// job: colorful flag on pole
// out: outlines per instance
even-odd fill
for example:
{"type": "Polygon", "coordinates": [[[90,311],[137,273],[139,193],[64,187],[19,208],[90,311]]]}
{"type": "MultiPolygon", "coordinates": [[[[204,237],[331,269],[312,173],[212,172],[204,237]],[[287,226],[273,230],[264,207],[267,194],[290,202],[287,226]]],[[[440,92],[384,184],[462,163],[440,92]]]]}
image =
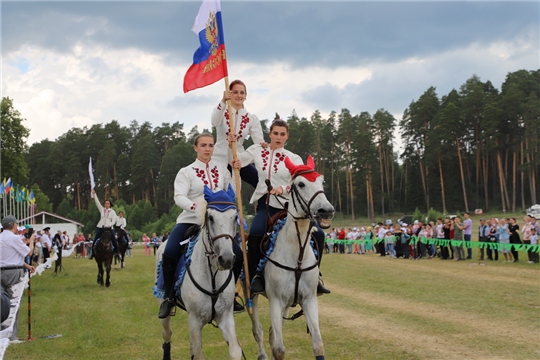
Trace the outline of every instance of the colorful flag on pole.
{"type": "Polygon", "coordinates": [[[184,80],[184,92],[186,92],[212,84],[228,75],[223,29],[220,2],[219,0],[203,0],[194,24],[192,31],[197,34],[201,45],[196,51],[193,58],[193,63],[186,73],[184,80]]]}
{"type": "Polygon", "coordinates": [[[4,188],[5,178],[4,181],[0,182],[0,195],[3,195],[4,193],[4,188]]]}
{"type": "Polygon", "coordinates": [[[12,186],[12,182],[11,178],[9,178],[4,187],[5,194],[6,194],[10,193],[12,186]]]}
{"type": "Polygon", "coordinates": [[[35,197],[33,190],[30,190],[29,199],[32,204],[34,204],[36,202],[35,197]]]}

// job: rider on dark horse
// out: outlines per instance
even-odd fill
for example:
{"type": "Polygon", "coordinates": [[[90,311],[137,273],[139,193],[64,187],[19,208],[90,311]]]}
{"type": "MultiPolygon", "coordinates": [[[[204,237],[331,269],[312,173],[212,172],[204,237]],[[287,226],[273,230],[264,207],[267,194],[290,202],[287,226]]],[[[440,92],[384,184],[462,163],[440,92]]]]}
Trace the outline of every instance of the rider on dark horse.
{"type": "Polygon", "coordinates": [[[103,207],[101,204],[94,189],[92,189],[93,198],[97,207],[100,212],[101,216],[99,223],[98,222],[96,233],[93,242],[91,255],[89,259],[92,260],[95,255],[95,249],[97,240],[100,238],[102,233],[104,229],[108,229],[111,233],[111,240],[114,248],[112,252],[117,253],[118,251],[118,244],[115,235],[114,225],[117,223],[117,216],[115,212],[112,208],[112,204],[110,200],[106,199],[103,207]]]}
{"type": "Polygon", "coordinates": [[[126,245],[128,242],[126,235],[125,230],[125,229],[127,225],[127,221],[122,211],[119,211],[118,214],[116,223],[114,226],[115,232],[124,238],[126,245]]]}

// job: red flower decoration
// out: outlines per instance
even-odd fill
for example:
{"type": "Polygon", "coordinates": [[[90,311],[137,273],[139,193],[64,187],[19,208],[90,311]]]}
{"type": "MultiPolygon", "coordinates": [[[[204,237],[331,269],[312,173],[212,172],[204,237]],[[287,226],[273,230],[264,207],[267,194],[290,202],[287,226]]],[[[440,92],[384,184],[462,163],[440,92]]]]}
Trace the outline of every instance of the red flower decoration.
{"type": "Polygon", "coordinates": [[[206,178],[205,170],[199,169],[195,167],[193,167],[193,169],[195,172],[198,178],[200,178],[206,186],[208,183],[208,182],[206,178]]]}
{"type": "Polygon", "coordinates": [[[278,169],[278,165],[285,160],[286,156],[285,154],[281,153],[276,153],[275,156],[274,165],[273,163],[274,173],[277,173],[278,169]]]}
{"type": "Polygon", "coordinates": [[[242,115],[242,119],[239,126],[238,138],[239,140],[242,136],[242,132],[247,126],[250,120],[249,115],[247,112],[245,115],[242,115]]]}

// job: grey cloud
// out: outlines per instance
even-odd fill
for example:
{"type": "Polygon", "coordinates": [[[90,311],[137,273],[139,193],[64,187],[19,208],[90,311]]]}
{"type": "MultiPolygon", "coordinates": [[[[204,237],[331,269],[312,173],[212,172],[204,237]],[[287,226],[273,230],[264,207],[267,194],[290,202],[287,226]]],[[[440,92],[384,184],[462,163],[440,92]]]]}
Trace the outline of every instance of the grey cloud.
{"type": "MultiPolygon", "coordinates": [[[[531,40],[538,47],[538,16],[540,4],[536,2],[294,2],[222,2],[226,42],[229,58],[260,63],[284,61],[296,67],[317,64],[330,67],[334,66],[362,64],[376,60],[385,61],[432,54],[445,49],[463,47],[472,43],[511,39],[526,27],[536,28],[536,38],[531,40]]],[[[200,2],[41,2],[37,3],[15,2],[3,2],[3,53],[15,50],[23,44],[28,43],[49,47],[61,52],[68,51],[78,41],[96,43],[115,48],[137,47],[149,51],[164,54],[169,62],[190,62],[198,40],[191,30],[200,2]]]]}

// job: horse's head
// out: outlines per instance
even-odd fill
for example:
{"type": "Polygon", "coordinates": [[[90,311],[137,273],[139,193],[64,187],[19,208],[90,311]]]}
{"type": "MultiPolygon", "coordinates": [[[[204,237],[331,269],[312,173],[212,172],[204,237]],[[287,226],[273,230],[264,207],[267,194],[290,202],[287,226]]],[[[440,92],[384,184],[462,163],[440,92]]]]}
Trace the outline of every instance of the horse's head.
{"type": "Polygon", "coordinates": [[[104,228],[100,236],[100,241],[103,245],[107,245],[111,242],[112,234],[111,229],[107,228],[104,228]]]}
{"type": "Polygon", "coordinates": [[[289,211],[296,218],[306,218],[310,217],[315,218],[318,222],[320,227],[324,229],[330,227],[330,223],[334,216],[335,210],[326,197],[323,188],[323,176],[316,172],[313,158],[309,155],[306,165],[296,165],[287,157],[284,162],[291,174],[292,178],[290,198],[289,211]]]}
{"type": "Polygon", "coordinates": [[[231,269],[235,260],[235,256],[233,250],[233,243],[236,232],[236,226],[238,214],[235,202],[235,194],[230,184],[228,191],[220,190],[214,193],[209,188],[205,186],[204,191],[204,196],[207,203],[204,227],[209,241],[210,250],[217,258],[219,270],[227,270],[231,269]]]}

